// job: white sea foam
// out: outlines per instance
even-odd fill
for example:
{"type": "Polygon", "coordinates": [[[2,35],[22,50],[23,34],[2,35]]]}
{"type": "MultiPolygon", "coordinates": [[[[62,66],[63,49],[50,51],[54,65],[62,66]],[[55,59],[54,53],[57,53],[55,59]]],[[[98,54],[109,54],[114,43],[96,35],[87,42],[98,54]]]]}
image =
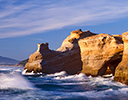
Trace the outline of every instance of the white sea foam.
{"type": "Polygon", "coordinates": [[[67,75],[65,71],[60,71],[62,72],[58,72],[53,74],[48,74],[47,76],[53,77],[56,76],[66,76],[67,75]]]}
{"type": "Polygon", "coordinates": [[[3,72],[1,71],[6,72],[12,72],[10,71],[17,72],[22,72],[23,68],[13,67],[0,67],[0,71],[3,72]]]}
{"type": "Polygon", "coordinates": [[[12,71],[11,67],[10,69],[8,69],[4,68],[0,68],[0,71],[12,71]]]}
{"type": "Polygon", "coordinates": [[[114,86],[122,87],[123,86],[127,86],[121,83],[117,82],[115,82],[113,81],[113,77],[109,78],[105,78],[98,76],[100,77],[94,77],[90,80],[89,84],[93,86],[100,85],[114,86]]]}
{"type": "Polygon", "coordinates": [[[120,88],[127,86],[121,83],[117,82],[115,82],[113,81],[113,77],[108,78],[104,78],[99,76],[100,77],[90,77],[92,76],[87,77],[86,75],[82,73],[73,75],[67,75],[66,72],[63,71],[58,73],[52,74],[50,74],[46,75],[46,78],[48,75],[49,79],[50,77],[55,80],[59,80],[68,81],[65,83],[61,83],[64,85],[73,85],[80,84],[78,85],[83,84],[85,84],[91,86],[89,87],[94,86],[92,87],[99,86],[103,86],[104,85],[110,87],[110,86],[114,87],[112,86],[122,87],[120,88]],[[73,82],[68,82],[70,81],[75,81],[73,82]]]}
{"type": "Polygon", "coordinates": [[[27,80],[22,76],[18,74],[0,74],[0,89],[33,89],[33,85],[27,80]]]}
{"type": "Polygon", "coordinates": [[[119,92],[123,93],[128,94],[128,87],[123,88],[119,89],[119,92]]]}
{"type": "MultiPolygon", "coordinates": [[[[86,77],[86,75],[82,73],[79,74],[71,75],[64,76],[60,76],[59,73],[57,77],[54,77],[54,79],[60,80],[64,80],[77,81],[83,81],[90,78],[86,77]]],[[[61,71],[60,74],[62,75],[61,71]]]]}
{"type": "MultiPolygon", "coordinates": [[[[44,76],[36,78],[32,77],[32,81],[34,78],[34,83],[30,83],[26,78],[19,74],[16,74],[16,73],[21,70],[19,70],[15,69],[17,68],[13,69],[12,73],[0,73],[0,90],[5,89],[35,89],[32,84],[36,84],[35,85],[37,88],[37,90],[31,91],[25,93],[20,95],[20,92],[19,95],[16,94],[14,99],[19,100],[26,99],[27,96],[31,99],[39,97],[37,98],[41,99],[45,99],[45,98],[50,100],[55,99],[68,99],[78,97],[82,97],[86,99],[86,97],[90,100],[90,99],[93,100],[93,99],[98,100],[103,100],[107,98],[114,98],[114,100],[122,100],[125,96],[125,98],[128,97],[128,86],[125,85],[120,83],[116,82],[113,81],[113,77],[109,78],[97,77],[90,77],[92,76],[87,77],[86,75],[82,73],[73,75],[69,75],[64,71],[58,73],[52,74],[48,74],[44,76]],[[48,86],[48,91],[46,89],[48,86]],[[38,91],[38,88],[42,88],[40,89],[38,91]],[[46,85],[47,87],[44,86],[46,85]],[[49,87],[50,86],[51,84],[51,87],[49,87]],[[60,88],[63,87],[65,88],[60,88]],[[56,87],[57,85],[57,89],[56,87]],[[52,88],[53,86],[54,88],[52,88]],[[55,87],[54,86],[55,84],[55,87]],[[75,86],[72,86],[73,85],[75,86]],[[51,88],[51,91],[50,89],[51,88]]],[[[8,94],[11,98],[10,94],[8,94]]],[[[2,68],[5,70],[7,69],[2,68]]],[[[34,72],[30,73],[33,74],[33,73],[34,72]]],[[[3,94],[2,95],[3,97],[3,94]]]]}
{"type": "MultiPolygon", "coordinates": [[[[29,73],[24,73],[24,75],[34,75],[34,71],[33,71],[29,73]]],[[[23,73],[22,72],[22,74],[23,74],[23,73]]]]}
{"type": "Polygon", "coordinates": [[[34,71],[30,72],[27,72],[27,69],[26,69],[22,71],[22,75],[42,75],[42,72],[38,73],[34,73],[34,71]]]}
{"type": "Polygon", "coordinates": [[[26,69],[22,71],[22,74],[25,74],[27,70],[28,69],[26,69]]]}
{"type": "Polygon", "coordinates": [[[13,71],[19,72],[23,71],[21,69],[17,69],[13,71]]]}
{"type": "Polygon", "coordinates": [[[1,71],[5,71],[9,69],[0,69],[1,71]]]}

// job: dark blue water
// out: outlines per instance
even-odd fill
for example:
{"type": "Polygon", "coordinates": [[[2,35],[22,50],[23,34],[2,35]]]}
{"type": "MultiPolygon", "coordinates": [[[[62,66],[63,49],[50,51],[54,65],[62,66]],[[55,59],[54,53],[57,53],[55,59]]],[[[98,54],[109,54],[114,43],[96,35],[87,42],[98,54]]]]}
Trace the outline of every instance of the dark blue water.
{"type": "Polygon", "coordinates": [[[0,67],[0,100],[128,100],[128,86],[126,86],[123,84],[116,82],[113,81],[113,77],[109,78],[95,77],[87,77],[83,74],[81,73],[78,75],[68,75],[64,72],[59,72],[59,73],[36,76],[32,75],[27,75],[25,76],[21,74],[23,68],[17,67],[0,67]]]}

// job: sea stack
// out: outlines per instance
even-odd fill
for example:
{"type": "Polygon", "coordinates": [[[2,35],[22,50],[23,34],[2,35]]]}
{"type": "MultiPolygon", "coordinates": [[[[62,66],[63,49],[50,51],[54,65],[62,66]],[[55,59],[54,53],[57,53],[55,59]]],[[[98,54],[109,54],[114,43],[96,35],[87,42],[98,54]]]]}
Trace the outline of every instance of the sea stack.
{"type": "Polygon", "coordinates": [[[36,52],[30,56],[28,62],[25,66],[24,70],[28,70],[25,72],[32,72],[36,73],[40,72],[45,73],[53,73],[62,71],[66,71],[68,75],[69,74],[75,74],[81,72],[86,74],[87,75],[98,76],[100,75],[101,76],[108,73],[114,75],[115,71],[115,69],[120,62],[122,58],[122,54],[124,47],[123,49],[124,46],[122,42],[122,37],[119,35],[114,36],[107,34],[101,33],[103,34],[96,34],[89,31],[83,31],[80,29],[78,30],[72,31],[70,35],[64,40],[60,48],[58,48],[55,52],[54,50],[50,50],[48,46],[48,43],[42,43],[38,44],[38,48],[36,52]]]}
{"type": "Polygon", "coordinates": [[[114,80],[128,85],[128,31],[124,33],[123,32],[122,36],[124,44],[124,48],[122,60],[117,67],[115,73],[114,80]]]}
{"type": "Polygon", "coordinates": [[[123,46],[122,41],[121,41],[117,38],[111,35],[102,33],[102,34],[91,36],[84,38],[83,38],[79,40],[79,44],[81,51],[81,56],[82,60],[81,58],[83,64],[82,68],[82,72],[86,74],[87,75],[97,76],[99,75],[101,76],[105,74],[113,74],[114,76],[115,70],[115,69],[120,61],[121,61],[122,57],[123,46]]]}
{"type": "Polygon", "coordinates": [[[52,50],[51,51],[48,47],[48,43],[42,44],[44,43],[38,44],[38,48],[36,52],[29,57],[29,61],[28,62],[25,66],[24,70],[28,69],[27,70],[26,72],[30,72],[34,71],[34,73],[42,72],[43,73],[53,73],[62,71],[66,71],[68,75],[69,74],[75,74],[81,71],[82,69],[82,63],[81,59],[80,50],[78,43],[78,38],[79,40],[80,35],[82,32],[81,30],[77,30],[75,34],[75,32],[66,38],[62,44],[62,46],[58,49],[56,51],[52,50]]]}

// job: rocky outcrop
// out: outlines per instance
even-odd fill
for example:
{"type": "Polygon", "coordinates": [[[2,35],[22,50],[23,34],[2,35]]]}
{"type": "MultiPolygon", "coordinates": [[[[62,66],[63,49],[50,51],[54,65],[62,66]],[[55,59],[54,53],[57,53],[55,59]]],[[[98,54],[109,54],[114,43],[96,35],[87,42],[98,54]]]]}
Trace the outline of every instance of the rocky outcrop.
{"type": "Polygon", "coordinates": [[[69,74],[74,74],[78,72],[79,71],[81,71],[82,67],[82,65],[80,53],[80,49],[78,45],[78,42],[75,41],[78,41],[73,38],[76,36],[70,36],[66,39],[65,39],[61,47],[56,51],[51,50],[48,48],[48,44],[46,43],[47,44],[40,43],[42,44],[38,44],[38,50],[33,54],[29,57],[29,61],[28,62],[25,66],[25,70],[26,68],[28,73],[29,72],[34,71],[35,73],[39,72],[48,73],[53,73],[61,71],[65,70],[63,71],[65,71],[69,74]]]}
{"type": "Polygon", "coordinates": [[[115,69],[117,65],[121,60],[122,56],[123,46],[122,42],[117,38],[115,38],[115,37],[108,34],[102,34],[104,33],[97,35],[85,38],[79,40],[79,44],[81,51],[81,56],[83,64],[82,71],[84,73],[88,75],[92,75],[94,76],[101,75],[101,76],[108,73],[109,75],[110,73],[114,74],[115,70],[115,69]]]}
{"type": "Polygon", "coordinates": [[[117,67],[115,73],[114,80],[117,81],[124,83],[128,85],[128,32],[126,32],[122,34],[124,45],[123,57],[122,60],[117,67]]]}
{"type": "Polygon", "coordinates": [[[19,62],[20,63],[15,64],[15,66],[19,66],[24,67],[25,65],[28,61],[28,59],[24,60],[19,62]]]}
{"type": "Polygon", "coordinates": [[[55,51],[49,49],[48,47],[48,43],[44,44],[43,43],[39,44],[38,45],[38,50],[33,54],[29,57],[29,60],[27,64],[26,64],[24,69],[27,69],[27,72],[32,72],[33,70],[36,74],[38,72],[49,73],[53,73],[61,71],[65,71],[69,74],[75,74],[81,71],[82,69],[82,65],[80,49],[78,42],[78,40],[82,37],[86,37],[90,36],[95,35],[95,34],[88,31],[84,32],[81,31],[81,30],[77,30],[70,33],[72,34],[68,36],[63,42],[60,48],[59,48],[55,51]]]}
{"type": "Polygon", "coordinates": [[[40,72],[47,73],[53,73],[61,71],[65,71],[69,74],[74,74],[78,73],[82,71],[84,73],[88,75],[98,76],[99,75],[103,75],[107,73],[115,73],[115,69],[119,62],[121,61],[122,57],[123,46],[122,41],[122,37],[120,36],[112,36],[108,34],[96,34],[89,31],[84,31],[84,32],[79,29],[80,30],[72,31],[71,33],[63,42],[60,48],[59,48],[55,51],[49,49],[48,47],[48,43],[42,44],[44,43],[38,44],[38,49],[35,53],[30,56],[27,64],[26,64],[24,69],[26,70],[27,68],[27,72],[31,72],[34,71],[34,73],[40,72]]]}
{"type": "Polygon", "coordinates": [[[41,43],[37,45],[38,47],[37,51],[33,54],[31,54],[29,58],[28,63],[26,63],[25,68],[26,70],[27,68],[27,72],[31,72],[34,71],[34,73],[41,72],[49,73],[53,70],[49,69],[49,72],[45,72],[46,69],[42,67],[44,67],[45,64],[45,66],[49,66],[51,64],[50,61],[52,58],[54,61],[54,57],[58,56],[61,54],[59,52],[53,51],[49,49],[48,44],[48,43],[43,44],[45,43],[41,43]],[[48,62],[49,60],[49,64],[48,62]]]}

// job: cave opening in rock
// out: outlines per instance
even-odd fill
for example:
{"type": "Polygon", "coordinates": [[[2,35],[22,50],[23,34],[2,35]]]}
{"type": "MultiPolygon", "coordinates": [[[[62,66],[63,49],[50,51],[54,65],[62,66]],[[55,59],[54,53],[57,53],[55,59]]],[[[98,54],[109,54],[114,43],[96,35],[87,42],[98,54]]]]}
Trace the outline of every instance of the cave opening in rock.
{"type": "Polygon", "coordinates": [[[111,74],[114,76],[116,67],[117,67],[120,62],[121,62],[122,58],[121,56],[120,58],[118,58],[114,60],[110,60],[104,64],[102,68],[100,70],[99,69],[98,76],[101,76],[111,74]]]}

